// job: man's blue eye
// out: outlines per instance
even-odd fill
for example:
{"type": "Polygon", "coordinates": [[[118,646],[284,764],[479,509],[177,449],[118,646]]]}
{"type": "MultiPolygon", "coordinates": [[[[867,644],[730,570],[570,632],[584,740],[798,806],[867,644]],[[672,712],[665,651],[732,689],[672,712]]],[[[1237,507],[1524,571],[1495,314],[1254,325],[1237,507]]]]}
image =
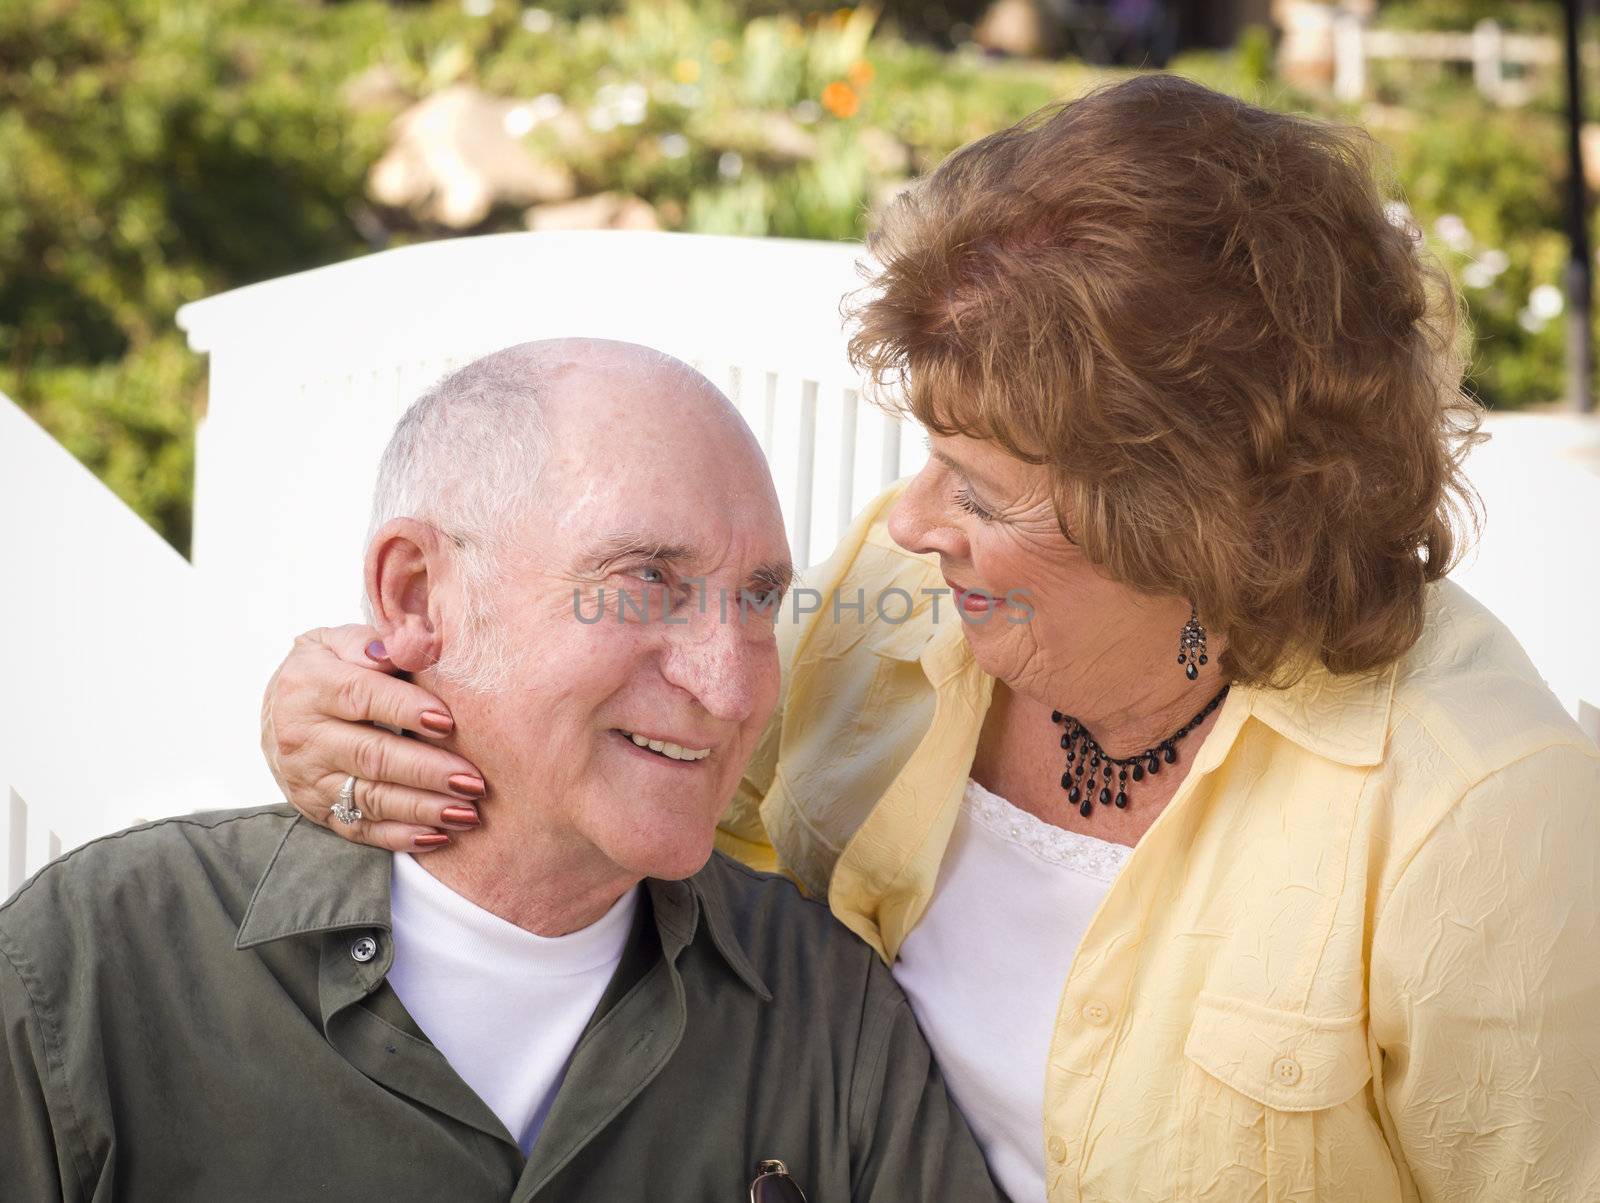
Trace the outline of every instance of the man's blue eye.
{"type": "Polygon", "coordinates": [[[646,567],[638,570],[636,574],[640,579],[650,584],[665,583],[665,574],[660,568],[646,567]]]}

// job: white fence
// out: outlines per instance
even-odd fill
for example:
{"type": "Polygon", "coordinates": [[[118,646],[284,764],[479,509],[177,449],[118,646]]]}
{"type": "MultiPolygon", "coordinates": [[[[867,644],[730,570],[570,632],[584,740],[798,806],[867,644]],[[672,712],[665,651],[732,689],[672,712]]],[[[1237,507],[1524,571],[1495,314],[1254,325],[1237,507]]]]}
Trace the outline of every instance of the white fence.
{"type": "MultiPolygon", "coordinates": [[[[199,431],[192,569],[11,403],[0,397],[0,550],[9,573],[0,587],[0,623],[12,640],[0,694],[0,897],[53,854],[140,817],[270,801],[276,796],[256,746],[261,688],[298,630],[357,618],[366,512],[378,454],[403,406],[448,369],[489,350],[530,338],[577,334],[634,339],[695,362],[736,398],[768,452],[798,562],[821,559],[855,510],[893,478],[917,469],[925,455],[922,439],[858,400],[838,321],[840,296],[857,286],[857,246],[641,233],[526,233],[424,244],[239,290],[187,307],[179,316],[195,349],[210,353],[210,407],[199,431]]],[[[1600,513],[1600,426],[1575,419],[1508,418],[1492,424],[1500,437],[1472,461],[1491,516],[1481,551],[1460,578],[1511,625],[1568,707],[1600,700],[1600,643],[1589,635],[1600,586],[1600,562],[1587,545],[1600,513]]]]}
{"type": "Polygon", "coordinates": [[[1367,63],[1374,60],[1471,64],[1474,84],[1482,96],[1500,105],[1523,105],[1534,97],[1534,69],[1549,70],[1562,63],[1563,45],[1554,37],[1506,32],[1497,22],[1487,19],[1478,22],[1470,32],[1366,29],[1358,15],[1342,11],[1333,17],[1334,92],[1341,100],[1358,101],[1365,96],[1368,84],[1367,63]]]}

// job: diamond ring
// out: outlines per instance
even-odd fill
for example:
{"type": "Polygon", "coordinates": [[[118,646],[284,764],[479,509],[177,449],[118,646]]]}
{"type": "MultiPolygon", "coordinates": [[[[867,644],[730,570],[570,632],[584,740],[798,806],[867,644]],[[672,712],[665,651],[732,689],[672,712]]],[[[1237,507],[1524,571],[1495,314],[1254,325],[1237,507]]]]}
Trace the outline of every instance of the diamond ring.
{"type": "Polygon", "coordinates": [[[347,776],[339,791],[338,802],[330,809],[333,818],[346,825],[354,824],[362,818],[362,811],[354,804],[354,791],[358,778],[352,775],[347,776]]]}

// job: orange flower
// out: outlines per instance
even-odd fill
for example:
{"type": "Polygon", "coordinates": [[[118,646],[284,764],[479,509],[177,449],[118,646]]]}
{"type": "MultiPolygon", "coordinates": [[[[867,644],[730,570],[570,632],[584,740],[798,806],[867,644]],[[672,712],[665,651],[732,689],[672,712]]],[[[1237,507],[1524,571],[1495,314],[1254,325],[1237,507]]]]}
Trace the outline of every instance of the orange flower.
{"type": "Polygon", "coordinates": [[[849,80],[857,89],[864,90],[872,81],[875,77],[875,68],[868,60],[857,60],[849,69],[847,73],[849,80]]]}
{"type": "Polygon", "coordinates": [[[821,103],[830,113],[839,118],[848,118],[854,116],[859,110],[860,102],[856,91],[847,83],[839,79],[828,84],[823,90],[821,96],[821,103]]]}

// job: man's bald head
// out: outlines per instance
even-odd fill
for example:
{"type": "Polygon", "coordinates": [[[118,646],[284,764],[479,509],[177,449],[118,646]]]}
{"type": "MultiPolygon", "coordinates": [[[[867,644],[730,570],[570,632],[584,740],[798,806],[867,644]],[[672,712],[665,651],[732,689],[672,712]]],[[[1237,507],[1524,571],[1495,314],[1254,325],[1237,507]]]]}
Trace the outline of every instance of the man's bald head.
{"type": "Polygon", "coordinates": [[[659,463],[700,460],[730,473],[767,475],[759,446],[735,408],[709,380],[687,364],[654,348],[606,339],[566,338],[523,343],[492,353],[452,373],[420,397],[401,418],[380,463],[370,527],[374,533],[393,518],[416,518],[440,530],[454,544],[474,638],[457,642],[443,671],[463,684],[487,688],[503,674],[488,631],[487,584],[520,527],[541,510],[554,520],[572,501],[595,490],[625,488],[659,463]]]}

